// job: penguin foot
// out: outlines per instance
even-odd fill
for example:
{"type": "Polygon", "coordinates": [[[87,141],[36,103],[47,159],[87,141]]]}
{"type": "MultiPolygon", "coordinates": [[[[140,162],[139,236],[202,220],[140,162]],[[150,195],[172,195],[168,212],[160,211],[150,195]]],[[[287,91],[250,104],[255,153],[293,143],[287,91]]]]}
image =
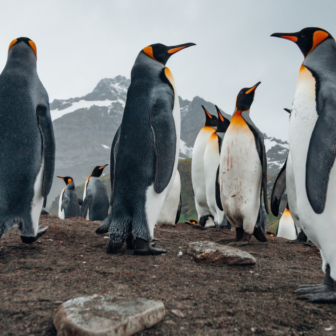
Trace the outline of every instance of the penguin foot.
{"type": "Polygon", "coordinates": [[[316,293],[324,293],[328,292],[333,291],[333,288],[330,286],[326,284],[319,284],[317,285],[301,286],[293,292],[300,294],[309,293],[311,294],[316,293]]]}
{"type": "Polygon", "coordinates": [[[123,245],[124,241],[122,238],[111,235],[110,234],[109,246],[108,244],[107,253],[110,254],[117,254],[120,250],[123,245]]]}
{"type": "Polygon", "coordinates": [[[126,240],[126,249],[134,250],[135,247],[133,237],[132,235],[131,235],[127,237],[126,240]]]}
{"type": "Polygon", "coordinates": [[[326,292],[328,293],[323,292],[321,293],[309,294],[298,297],[299,300],[305,300],[314,303],[336,303],[336,292],[332,291],[333,292],[326,292]]]}
{"type": "Polygon", "coordinates": [[[48,231],[49,227],[48,226],[46,227],[39,227],[38,230],[36,237],[33,237],[21,236],[21,239],[23,243],[30,244],[34,242],[48,231]]]}
{"type": "Polygon", "coordinates": [[[315,245],[313,242],[309,241],[305,242],[303,244],[310,247],[314,247],[315,245]]]}
{"type": "Polygon", "coordinates": [[[149,241],[144,240],[140,238],[136,238],[135,243],[134,255],[159,255],[165,253],[167,253],[167,251],[162,249],[156,249],[151,245],[149,241]]]}
{"type": "Polygon", "coordinates": [[[307,243],[308,238],[307,237],[303,231],[301,231],[298,236],[297,239],[289,241],[286,242],[290,244],[307,243]]]}
{"type": "Polygon", "coordinates": [[[260,225],[258,224],[257,224],[254,229],[253,236],[255,236],[256,239],[261,242],[267,242],[267,239],[260,225]]]}

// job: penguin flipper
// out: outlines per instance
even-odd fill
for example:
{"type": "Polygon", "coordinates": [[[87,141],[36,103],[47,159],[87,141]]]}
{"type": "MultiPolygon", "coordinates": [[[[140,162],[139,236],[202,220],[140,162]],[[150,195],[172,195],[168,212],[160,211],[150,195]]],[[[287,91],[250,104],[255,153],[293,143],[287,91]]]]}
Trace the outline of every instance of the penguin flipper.
{"type": "Polygon", "coordinates": [[[242,115],[243,118],[247,124],[249,128],[253,134],[255,139],[256,147],[261,162],[262,170],[262,177],[261,192],[263,192],[263,195],[265,207],[266,212],[269,213],[267,195],[267,160],[265,147],[264,142],[264,137],[263,135],[254,124],[248,115],[242,115]]]}
{"type": "Polygon", "coordinates": [[[49,103],[48,106],[44,105],[37,105],[36,111],[37,119],[41,134],[42,138],[43,148],[44,168],[43,172],[42,195],[44,199],[43,207],[46,207],[47,197],[51,189],[53,180],[55,163],[55,140],[53,127],[50,112],[49,103]]]}
{"type": "Polygon", "coordinates": [[[217,206],[222,212],[223,210],[223,209],[220,196],[220,187],[218,179],[219,181],[219,166],[218,166],[216,174],[216,189],[215,187],[216,193],[216,200],[217,206]]]}
{"type": "MultiPolygon", "coordinates": [[[[319,114],[319,116],[314,128],[310,141],[307,157],[306,166],[306,189],[308,199],[315,213],[320,214],[324,211],[326,201],[328,186],[330,172],[334,164],[336,155],[336,128],[335,130],[336,121],[335,106],[336,102],[330,98],[323,100],[323,106],[319,109],[319,101],[317,101],[317,107],[319,114]]],[[[334,88],[332,92],[324,92],[324,96],[334,97],[334,88]]]]}
{"type": "Polygon", "coordinates": [[[89,209],[92,203],[93,197],[94,196],[90,193],[91,194],[86,195],[85,199],[81,208],[81,216],[82,218],[86,218],[88,209],[89,209]]]}
{"type": "Polygon", "coordinates": [[[179,220],[181,212],[182,204],[182,197],[180,193],[180,199],[176,215],[175,224],[177,224],[179,220]]]}
{"type": "Polygon", "coordinates": [[[114,137],[111,148],[110,163],[110,175],[111,191],[110,204],[112,205],[113,200],[114,196],[114,183],[115,173],[116,159],[119,145],[119,141],[120,135],[121,125],[120,125],[114,137]]]}
{"type": "Polygon", "coordinates": [[[151,123],[154,133],[154,140],[156,159],[154,190],[158,193],[161,193],[167,186],[171,179],[175,162],[176,146],[176,140],[177,142],[175,124],[172,112],[174,107],[164,99],[158,98],[151,110],[151,123]]]}
{"type": "Polygon", "coordinates": [[[276,179],[273,188],[271,196],[271,210],[274,216],[278,216],[279,212],[279,208],[281,200],[281,198],[286,188],[286,170],[287,158],[276,179]]]}
{"type": "Polygon", "coordinates": [[[68,197],[65,195],[63,195],[63,197],[61,205],[61,211],[63,211],[66,207],[70,201],[69,197],[68,197]]]}

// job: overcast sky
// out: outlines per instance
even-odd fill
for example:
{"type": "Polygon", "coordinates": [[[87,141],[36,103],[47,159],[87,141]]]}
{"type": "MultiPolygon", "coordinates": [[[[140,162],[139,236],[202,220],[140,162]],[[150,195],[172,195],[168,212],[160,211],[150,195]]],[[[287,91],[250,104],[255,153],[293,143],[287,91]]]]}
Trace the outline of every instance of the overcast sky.
{"type": "Polygon", "coordinates": [[[286,140],[288,136],[288,115],[282,108],[291,106],[295,91],[297,74],[304,57],[294,43],[270,37],[273,32],[294,32],[309,26],[322,27],[336,37],[336,1],[262,0],[203,0],[59,0],[55,1],[37,0],[0,0],[0,68],[5,65],[9,43],[15,38],[22,36],[30,37],[37,45],[39,75],[49,94],[50,100],[81,96],[92,91],[100,79],[122,75],[129,77],[135,59],[140,50],[146,46],[155,43],[170,45],[193,42],[198,45],[173,55],[167,64],[173,73],[179,95],[185,99],[191,99],[197,95],[218,105],[226,112],[232,114],[237,94],[241,88],[251,86],[260,81],[251,111],[251,117],[259,128],[268,134],[286,140]]]}

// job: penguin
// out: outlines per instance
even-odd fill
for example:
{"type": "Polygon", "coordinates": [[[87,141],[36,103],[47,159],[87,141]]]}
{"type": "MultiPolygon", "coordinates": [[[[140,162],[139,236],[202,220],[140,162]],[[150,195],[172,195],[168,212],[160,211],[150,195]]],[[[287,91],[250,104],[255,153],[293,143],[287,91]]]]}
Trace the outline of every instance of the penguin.
{"type": "Polygon", "coordinates": [[[177,168],[179,153],[180,125],[181,121],[179,100],[171,70],[165,66],[171,55],[196,44],[189,43],[169,47],[162,44],[154,44],[146,47],[140,51],[131,72],[131,83],[127,93],[125,109],[121,125],[111,147],[111,163],[113,159],[113,173],[111,177],[111,184],[113,188],[111,192],[111,202],[112,210],[101,226],[96,232],[101,233],[108,227],[110,239],[107,253],[118,253],[126,238],[134,241],[134,255],[153,255],[166,253],[165,250],[153,248],[150,243],[154,234],[154,227],[157,222],[163,204],[173,185],[177,168]]]}
{"type": "Polygon", "coordinates": [[[212,215],[207,202],[205,178],[204,157],[205,149],[207,145],[208,140],[212,134],[216,131],[217,123],[217,117],[209,113],[203,105],[202,107],[205,114],[205,125],[201,129],[195,141],[193,149],[192,160],[191,174],[192,180],[192,186],[194,194],[196,210],[198,214],[199,226],[204,227],[209,226],[209,224],[213,224],[213,215],[212,215]]]}
{"type": "Polygon", "coordinates": [[[72,178],[68,176],[64,177],[58,176],[57,177],[65,181],[66,186],[62,191],[59,201],[59,206],[58,217],[61,219],[65,219],[73,217],[78,217],[80,216],[80,212],[79,201],[75,192],[75,186],[74,182],[72,178]]]}
{"type": "Polygon", "coordinates": [[[260,218],[263,210],[261,198],[263,192],[265,208],[268,214],[267,191],[267,162],[263,135],[254,124],[250,118],[249,114],[256,90],[260,83],[260,82],[250,88],[243,88],[239,93],[237,97],[235,110],[223,141],[220,158],[219,177],[219,184],[221,203],[228,220],[236,229],[236,243],[233,245],[243,245],[248,244],[252,234],[260,241],[265,242],[266,238],[262,230],[260,223],[260,218]]]}
{"type": "Polygon", "coordinates": [[[109,205],[109,201],[107,191],[105,185],[98,179],[102,174],[104,169],[107,165],[102,166],[96,166],[93,170],[91,174],[87,179],[85,183],[83,195],[83,204],[81,210],[81,217],[93,221],[103,221],[107,217],[108,213],[109,205]]]}
{"type": "Polygon", "coordinates": [[[165,201],[162,208],[158,219],[156,224],[172,224],[174,225],[178,223],[180,217],[182,204],[181,191],[181,183],[179,171],[177,169],[174,182],[172,188],[165,201]]]}
{"type": "Polygon", "coordinates": [[[297,237],[297,233],[293,218],[292,218],[290,210],[288,208],[288,204],[280,219],[277,230],[276,236],[278,237],[285,238],[291,240],[295,240],[297,237]]]}
{"type": "Polygon", "coordinates": [[[216,199],[216,193],[217,171],[219,163],[221,147],[224,136],[226,131],[230,124],[230,121],[222,115],[218,107],[215,105],[217,112],[217,129],[208,138],[204,153],[204,174],[205,180],[206,198],[208,207],[212,216],[213,216],[215,225],[217,228],[222,223],[224,216],[224,212],[217,206],[216,199]]]}
{"type": "Polygon", "coordinates": [[[0,145],[1,160],[0,175],[1,192],[0,197],[0,236],[12,226],[18,226],[21,232],[21,238],[24,243],[33,243],[49,229],[39,227],[39,218],[43,207],[45,207],[52,184],[55,164],[55,141],[53,127],[51,120],[48,95],[39,78],[36,70],[37,58],[37,51],[35,43],[27,37],[20,37],[12,41],[9,46],[7,62],[0,76],[0,116],[1,120],[0,129],[1,136],[0,145]]]}
{"type": "Polygon", "coordinates": [[[304,59],[299,71],[295,97],[293,103],[289,126],[289,135],[291,167],[287,166],[286,171],[292,175],[295,182],[295,191],[297,211],[303,231],[308,237],[320,250],[322,261],[322,268],[325,274],[324,284],[298,287],[297,293],[306,294],[299,298],[313,302],[336,303],[336,248],[335,244],[336,230],[335,202],[336,198],[336,168],[334,164],[336,155],[336,116],[335,112],[336,106],[335,94],[336,80],[336,42],[330,33],[323,29],[315,27],[309,27],[295,33],[276,33],[271,36],[289,40],[295,43],[303,53],[304,59]]]}

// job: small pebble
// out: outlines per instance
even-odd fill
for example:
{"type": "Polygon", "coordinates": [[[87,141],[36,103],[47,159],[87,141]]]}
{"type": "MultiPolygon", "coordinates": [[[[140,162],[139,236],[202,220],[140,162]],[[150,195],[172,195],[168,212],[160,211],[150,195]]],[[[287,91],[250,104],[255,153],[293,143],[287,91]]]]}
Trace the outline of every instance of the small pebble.
{"type": "Polygon", "coordinates": [[[52,239],[47,239],[47,241],[52,242],[54,240],[52,239]]]}

